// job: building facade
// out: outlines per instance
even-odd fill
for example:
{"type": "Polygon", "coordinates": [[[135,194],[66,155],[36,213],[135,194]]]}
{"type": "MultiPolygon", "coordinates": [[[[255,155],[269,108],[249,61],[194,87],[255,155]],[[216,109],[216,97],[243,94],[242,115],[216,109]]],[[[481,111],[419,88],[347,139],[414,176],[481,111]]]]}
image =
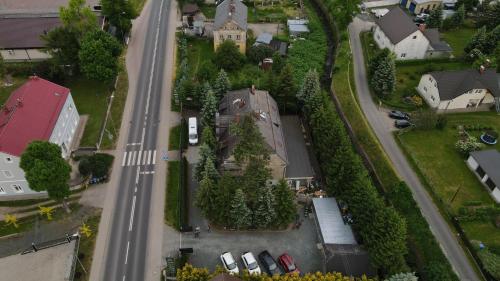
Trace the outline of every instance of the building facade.
{"type": "Polygon", "coordinates": [[[466,163],[479,179],[483,185],[487,188],[490,194],[497,203],[500,203],[500,152],[493,150],[474,151],[470,155],[466,163]]]}
{"type": "Polygon", "coordinates": [[[247,18],[247,8],[240,0],[225,0],[217,6],[214,24],[214,29],[213,33],[214,39],[214,49],[217,50],[218,46],[226,40],[231,40],[237,45],[240,51],[243,55],[246,51],[247,27],[248,29],[247,18]]]}
{"type": "Polygon", "coordinates": [[[400,3],[401,7],[403,7],[409,10],[412,14],[428,13],[433,10],[437,9],[437,8],[442,6],[442,0],[401,0],[400,3]]]}
{"type": "Polygon", "coordinates": [[[79,115],[69,90],[66,88],[35,76],[30,78],[26,83],[13,92],[3,107],[0,117],[0,201],[7,200],[45,197],[46,193],[31,190],[26,180],[24,172],[19,166],[21,156],[28,144],[35,140],[43,140],[58,144],[61,148],[62,157],[66,158],[70,157],[72,144],[79,122],[79,115]]]}

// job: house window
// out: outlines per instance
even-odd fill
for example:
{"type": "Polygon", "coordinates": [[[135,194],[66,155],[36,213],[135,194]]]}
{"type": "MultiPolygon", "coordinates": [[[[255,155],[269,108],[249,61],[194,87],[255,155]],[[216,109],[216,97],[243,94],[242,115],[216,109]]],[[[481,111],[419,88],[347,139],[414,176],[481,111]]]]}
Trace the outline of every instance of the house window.
{"type": "Polygon", "coordinates": [[[427,88],[424,86],[423,88],[425,92],[427,92],[427,88]]]}
{"type": "Polygon", "coordinates": [[[429,81],[432,82],[433,82],[432,77],[429,77],[429,81]]]}
{"type": "Polygon", "coordinates": [[[406,53],[402,53],[401,56],[402,58],[406,57],[406,53]]]}
{"type": "Polygon", "coordinates": [[[6,157],[5,160],[6,163],[13,163],[13,161],[11,157],[6,157]]]}
{"type": "Polygon", "coordinates": [[[241,36],[239,35],[237,35],[236,38],[238,40],[240,40],[241,36]]]}
{"type": "Polygon", "coordinates": [[[16,193],[22,193],[24,192],[21,186],[16,184],[13,184],[12,187],[16,193]]]}
{"type": "Polygon", "coordinates": [[[4,170],[2,171],[5,177],[8,178],[12,178],[13,176],[13,175],[10,171],[6,170],[4,170]]]}
{"type": "Polygon", "coordinates": [[[485,172],[479,165],[476,169],[477,174],[481,177],[479,178],[483,178],[485,176],[485,172]]]}
{"type": "Polygon", "coordinates": [[[0,194],[6,194],[6,193],[3,187],[0,186],[0,194]]]}
{"type": "Polygon", "coordinates": [[[414,34],[413,39],[417,39],[417,35],[415,35],[414,34]]]}
{"type": "Polygon", "coordinates": [[[494,182],[489,178],[488,179],[485,183],[490,190],[493,191],[493,190],[496,186],[494,182]]]}
{"type": "Polygon", "coordinates": [[[230,35],[228,35],[228,39],[232,39],[232,36],[230,35]]]}
{"type": "Polygon", "coordinates": [[[435,101],[435,100],[434,96],[431,96],[431,100],[434,101],[435,101]]]}
{"type": "Polygon", "coordinates": [[[479,89],[474,91],[476,92],[474,93],[481,93],[483,91],[479,89]]]}
{"type": "Polygon", "coordinates": [[[224,38],[222,34],[220,35],[219,36],[220,41],[221,40],[225,39],[224,38]]]}

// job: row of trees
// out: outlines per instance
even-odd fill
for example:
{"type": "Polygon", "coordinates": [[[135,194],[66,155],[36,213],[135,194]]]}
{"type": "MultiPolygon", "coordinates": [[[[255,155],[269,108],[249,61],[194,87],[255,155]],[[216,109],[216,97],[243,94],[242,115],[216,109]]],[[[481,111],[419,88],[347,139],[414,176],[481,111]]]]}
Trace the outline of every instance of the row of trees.
{"type": "Polygon", "coordinates": [[[354,218],[354,227],[359,233],[363,242],[370,254],[373,264],[391,274],[407,271],[405,256],[408,252],[406,244],[406,224],[404,219],[397,213],[393,207],[386,206],[384,202],[373,185],[359,157],[354,150],[345,129],[330,100],[320,89],[317,71],[310,71],[306,76],[303,86],[298,96],[303,104],[303,109],[312,131],[313,140],[326,182],[326,189],[329,195],[336,196],[347,202],[354,218]]]}
{"type": "Polygon", "coordinates": [[[288,225],[295,217],[296,211],[293,194],[286,183],[282,181],[278,185],[271,187],[267,184],[272,175],[268,169],[269,155],[263,139],[251,116],[245,116],[239,124],[232,126],[231,131],[240,140],[234,150],[236,162],[244,168],[240,175],[234,175],[229,173],[219,174],[216,168],[216,155],[217,143],[210,126],[205,125],[202,135],[203,142],[200,147],[200,159],[195,168],[195,176],[200,184],[196,196],[196,204],[207,218],[217,224],[238,229],[252,227],[261,228],[280,227],[288,225]]]}

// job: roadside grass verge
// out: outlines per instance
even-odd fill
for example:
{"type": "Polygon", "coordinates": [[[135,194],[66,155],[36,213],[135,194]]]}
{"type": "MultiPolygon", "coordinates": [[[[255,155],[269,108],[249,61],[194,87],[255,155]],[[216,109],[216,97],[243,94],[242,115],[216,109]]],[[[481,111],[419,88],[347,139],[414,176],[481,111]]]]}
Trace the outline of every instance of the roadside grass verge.
{"type": "Polygon", "coordinates": [[[180,124],[176,126],[171,128],[170,130],[169,137],[169,144],[168,149],[171,150],[179,150],[180,148],[180,142],[181,130],[181,126],[180,124]]]}
{"type": "Polygon", "coordinates": [[[417,270],[423,277],[427,268],[438,266],[453,280],[457,280],[453,271],[431,231],[427,222],[422,215],[418,206],[412,196],[410,189],[401,181],[392,164],[369,125],[358,103],[353,76],[353,70],[350,47],[347,38],[347,33],[343,32],[340,36],[341,40],[337,50],[332,86],[335,93],[360,145],[367,154],[375,170],[376,177],[378,178],[386,198],[406,220],[407,225],[409,253],[406,260],[413,270],[417,270]]]}
{"type": "Polygon", "coordinates": [[[180,191],[180,170],[181,168],[180,161],[169,161],[167,171],[167,185],[164,214],[165,218],[165,223],[179,230],[180,224],[180,214],[179,197],[181,196],[180,191]]]}
{"type": "Polygon", "coordinates": [[[90,237],[83,235],[80,240],[78,255],[81,263],[77,263],[75,271],[75,276],[74,280],[79,281],[89,280],[90,272],[96,240],[98,232],[98,228],[101,216],[100,211],[99,214],[89,217],[83,222],[90,228],[92,233],[90,237]],[[87,273],[86,274],[82,268],[82,264],[87,273]]]}
{"type": "Polygon", "coordinates": [[[137,13],[138,16],[141,12],[145,4],[146,0],[131,0],[132,5],[137,13]]]}

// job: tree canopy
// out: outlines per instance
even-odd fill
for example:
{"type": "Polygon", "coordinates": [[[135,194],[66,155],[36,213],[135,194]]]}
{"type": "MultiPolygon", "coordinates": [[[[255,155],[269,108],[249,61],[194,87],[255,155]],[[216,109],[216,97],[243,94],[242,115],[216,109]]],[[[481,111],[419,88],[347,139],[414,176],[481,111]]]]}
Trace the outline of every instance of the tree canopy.
{"type": "Polygon", "coordinates": [[[239,49],[236,45],[232,40],[226,40],[221,44],[219,45],[216,51],[214,60],[216,65],[220,68],[230,72],[236,70],[240,69],[243,65],[245,60],[245,56],[240,53],[239,49]]]}
{"type": "Polygon", "coordinates": [[[111,24],[117,28],[119,38],[123,38],[125,34],[129,32],[132,26],[132,22],[131,20],[135,18],[137,14],[133,6],[131,1],[123,0],[101,0],[102,10],[103,15],[105,15],[111,24]]]}
{"type": "Polygon", "coordinates": [[[81,65],[81,69],[87,78],[96,80],[105,81],[110,80],[116,76],[118,71],[118,56],[120,55],[122,47],[118,41],[111,35],[101,30],[96,30],[87,34],[86,34],[82,41],[80,50],[78,54],[81,65]]]}
{"type": "Polygon", "coordinates": [[[78,38],[82,38],[88,32],[92,32],[98,28],[97,19],[96,15],[92,11],[86,4],[85,0],[70,0],[67,7],[63,6],[60,7],[59,15],[64,27],[78,35],[78,38]]]}

